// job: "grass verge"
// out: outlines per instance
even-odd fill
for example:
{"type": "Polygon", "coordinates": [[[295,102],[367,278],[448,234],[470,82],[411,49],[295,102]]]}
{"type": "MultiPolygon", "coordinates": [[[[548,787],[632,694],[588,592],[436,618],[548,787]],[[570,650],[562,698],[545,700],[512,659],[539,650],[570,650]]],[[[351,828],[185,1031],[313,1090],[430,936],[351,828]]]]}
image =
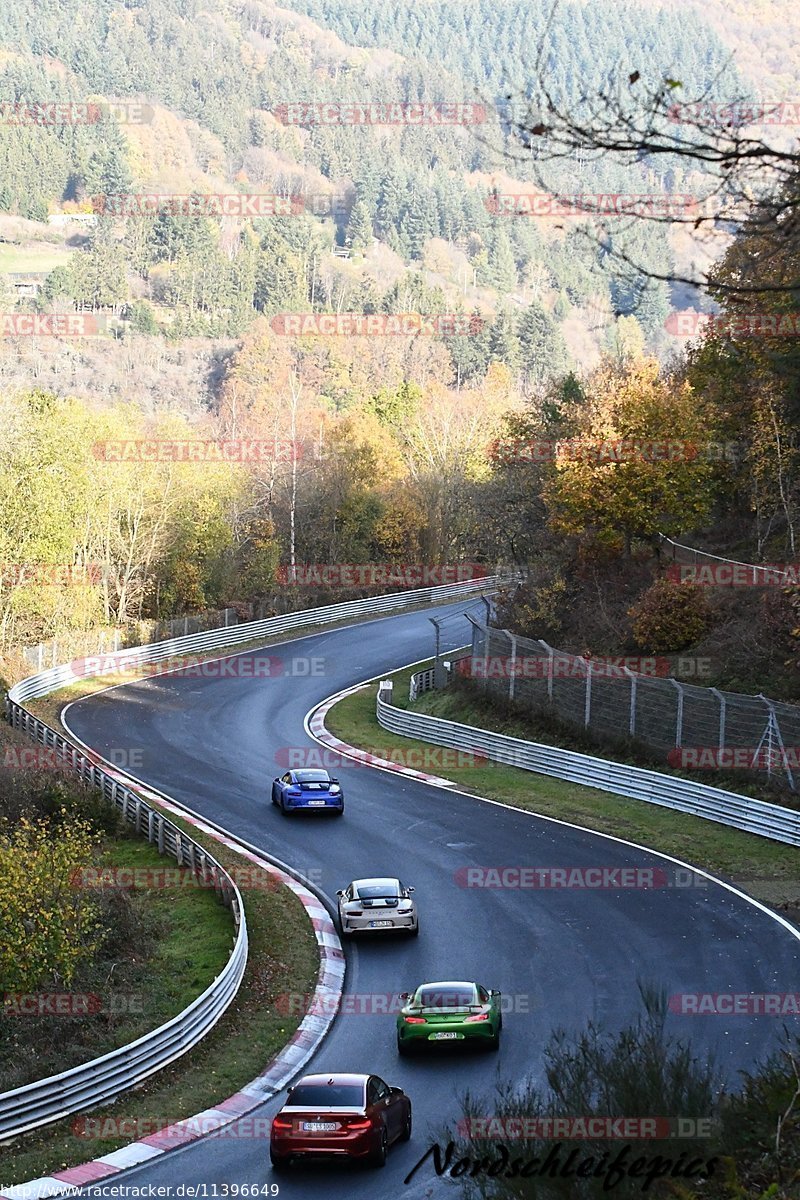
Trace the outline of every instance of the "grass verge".
{"type": "MultiPolygon", "coordinates": [[[[675,856],[734,881],[746,891],[800,924],[800,885],[797,849],[693,816],[492,762],[437,769],[430,743],[390,735],[379,726],[375,716],[376,685],[371,685],[339,701],[330,711],[325,721],[331,733],[357,747],[388,757],[387,748],[396,743],[407,754],[410,749],[429,753],[425,769],[453,781],[460,790],[639,843],[675,856]]],[[[460,690],[446,690],[422,694],[413,710],[517,737],[532,738],[531,732],[520,718],[504,717],[460,690]]],[[[416,667],[385,676],[393,680],[395,703],[408,708],[408,687],[411,674],[422,667],[416,667]]]]}

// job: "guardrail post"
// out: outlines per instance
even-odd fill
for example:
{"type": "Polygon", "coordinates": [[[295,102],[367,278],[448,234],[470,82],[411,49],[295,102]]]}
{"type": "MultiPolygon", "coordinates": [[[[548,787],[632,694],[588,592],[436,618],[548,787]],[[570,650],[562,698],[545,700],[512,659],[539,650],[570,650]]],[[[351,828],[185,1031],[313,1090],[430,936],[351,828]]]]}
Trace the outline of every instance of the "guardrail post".
{"type": "Polygon", "coordinates": [[[721,752],[725,747],[726,725],[726,701],[724,696],[717,688],[713,687],[709,689],[718,699],[720,707],[719,717],[718,750],[721,752]]]}
{"type": "Polygon", "coordinates": [[[584,727],[588,728],[590,724],[591,714],[592,678],[592,668],[591,661],[579,656],[587,668],[585,697],[584,712],[584,727]]]}
{"type": "Polygon", "coordinates": [[[157,833],[158,850],[160,855],[165,854],[164,827],[164,816],[160,813],[156,813],[157,833]]]}
{"type": "Polygon", "coordinates": [[[683,685],[673,678],[669,677],[671,682],[678,692],[677,710],[676,717],[675,745],[678,749],[682,744],[684,702],[684,689],[683,685]]]}
{"type": "Polygon", "coordinates": [[[135,799],[135,827],[137,834],[141,834],[142,799],[137,793],[135,799]]]}
{"type": "Polygon", "coordinates": [[[152,844],[154,840],[155,818],[156,814],[152,808],[148,808],[147,821],[147,839],[150,844],[152,844]]]}
{"type": "Polygon", "coordinates": [[[182,835],[180,831],[176,829],[175,839],[176,837],[176,861],[181,868],[184,864],[182,835]]]}

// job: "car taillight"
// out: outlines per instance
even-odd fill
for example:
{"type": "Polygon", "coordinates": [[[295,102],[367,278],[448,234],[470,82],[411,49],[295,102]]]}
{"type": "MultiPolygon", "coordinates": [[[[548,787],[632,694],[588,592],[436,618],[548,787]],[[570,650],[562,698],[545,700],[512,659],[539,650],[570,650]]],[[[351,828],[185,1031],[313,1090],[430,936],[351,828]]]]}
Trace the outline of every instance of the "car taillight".
{"type": "Polygon", "coordinates": [[[369,1119],[355,1118],[348,1118],[346,1122],[346,1128],[351,1131],[359,1131],[369,1129],[372,1123],[369,1119]]]}
{"type": "Polygon", "coordinates": [[[274,1117],[272,1123],[272,1129],[278,1131],[290,1131],[292,1128],[292,1121],[288,1119],[279,1117],[274,1117]]]}
{"type": "Polygon", "coordinates": [[[472,1023],[476,1022],[485,1021],[489,1019],[488,1013],[477,1013],[469,1016],[465,1018],[465,1023],[472,1023]]]}
{"type": "Polygon", "coordinates": [[[426,1023],[426,1019],[422,1017],[410,1016],[405,1016],[404,1019],[405,1023],[412,1024],[426,1023]]]}
{"type": "Polygon", "coordinates": [[[300,798],[302,795],[302,790],[295,790],[291,789],[287,792],[287,796],[293,798],[300,798]]]}

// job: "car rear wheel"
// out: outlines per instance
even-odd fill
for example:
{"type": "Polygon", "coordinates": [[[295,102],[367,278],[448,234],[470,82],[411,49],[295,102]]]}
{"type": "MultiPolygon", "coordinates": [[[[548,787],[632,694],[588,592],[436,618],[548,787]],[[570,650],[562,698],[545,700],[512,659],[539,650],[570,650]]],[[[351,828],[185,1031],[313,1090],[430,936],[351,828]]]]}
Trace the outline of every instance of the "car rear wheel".
{"type": "Polygon", "coordinates": [[[379,1168],[385,1167],[387,1159],[388,1145],[388,1141],[386,1129],[382,1127],[378,1147],[373,1153],[370,1158],[372,1165],[379,1168]]]}
{"type": "Polygon", "coordinates": [[[342,816],[344,813],[344,803],[342,803],[341,807],[337,808],[339,809],[334,810],[336,816],[342,816]]]}
{"type": "Polygon", "coordinates": [[[500,1042],[499,1033],[499,1029],[491,1038],[487,1039],[487,1049],[491,1051],[498,1051],[500,1042]]]}
{"type": "Polygon", "coordinates": [[[410,1105],[409,1106],[407,1116],[400,1137],[400,1141],[410,1141],[412,1130],[412,1113],[410,1105]]]}
{"type": "Polygon", "coordinates": [[[286,1170],[289,1164],[287,1157],[274,1155],[272,1151],[270,1153],[270,1160],[272,1168],[275,1172],[282,1172],[286,1170]]]}
{"type": "Polygon", "coordinates": [[[410,929],[410,936],[415,937],[419,935],[419,921],[414,927],[410,929]]]}
{"type": "Polygon", "coordinates": [[[409,1044],[398,1036],[397,1039],[397,1050],[399,1055],[405,1057],[409,1055],[411,1051],[409,1044]]]}

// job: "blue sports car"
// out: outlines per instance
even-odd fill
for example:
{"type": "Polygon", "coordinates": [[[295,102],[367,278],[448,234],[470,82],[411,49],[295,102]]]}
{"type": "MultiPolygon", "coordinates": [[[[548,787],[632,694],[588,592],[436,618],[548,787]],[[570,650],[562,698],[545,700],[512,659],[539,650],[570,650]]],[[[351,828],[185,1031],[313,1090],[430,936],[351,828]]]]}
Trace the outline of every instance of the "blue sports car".
{"type": "Polygon", "coordinates": [[[287,772],[272,782],[272,803],[279,806],[284,815],[297,810],[305,809],[326,810],[341,815],[344,811],[344,797],[342,787],[336,779],[332,779],[326,770],[318,769],[295,769],[287,772]]]}

